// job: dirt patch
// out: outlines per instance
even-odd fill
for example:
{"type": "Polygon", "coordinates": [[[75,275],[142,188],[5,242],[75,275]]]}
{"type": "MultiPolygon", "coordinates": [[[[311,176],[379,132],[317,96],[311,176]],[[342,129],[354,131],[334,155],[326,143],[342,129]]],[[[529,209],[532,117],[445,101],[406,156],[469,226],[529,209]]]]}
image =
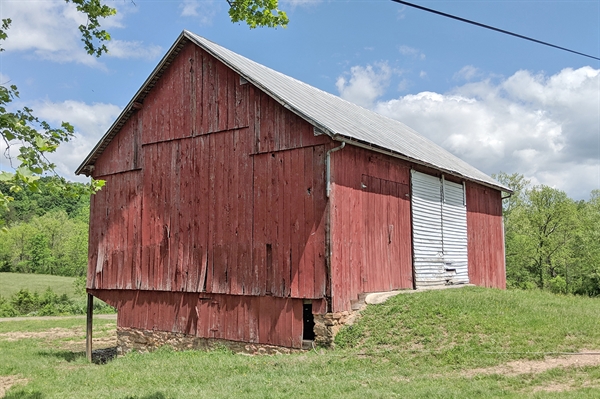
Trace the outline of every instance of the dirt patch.
{"type": "Polygon", "coordinates": [[[13,341],[24,339],[42,339],[47,338],[58,339],[76,337],[80,337],[85,334],[84,328],[78,327],[70,329],[60,328],[52,328],[48,330],[41,331],[35,332],[16,332],[0,333],[0,340],[13,341]]]}
{"type": "MultiPolygon", "coordinates": [[[[103,337],[93,337],[93,343],[92,345],[94,349],[98,348],[102,348],[117,347],[117,340],[116,333],[114,333],[109,336],[103,337]]],[[[61,349],[68,350],[76,352],[81,351],[85,351],[85,347],[86,343],[85,340],[69,340],[61,343],[57,346],[61,349]]]]}
{"type": "Polygon", "coordinates": [[[532,392],[534,393],[541,392],[563,392],[573,390],[574,388],[571,384],[565,383],[553,383],[549,384],[535,387],[532,392]]]}
{"type": "Polygon", "coordinates": [[[525,374],[539,374],[551,369],[557,368],[580,367],[600,365],[600,353],[589,354],[588,351],[584,351],[579,354],[566,356],[555,358],[547,358],[543,360],[522,360],[510,362],[502,365],[488,368],[483,368],[468,370],[462,374],[468,377],[472,377],[478,375],[482,375],[497,374],[507,376],[515,376],[525,374]]]}
{"type": "Polygon", "coordinates": [[[4,397],[7,391],[14,385],[19,384],[25,384],[29,381],[17,375],[13,375],[11,376],[0,376],[0,397],[4,397]]]}

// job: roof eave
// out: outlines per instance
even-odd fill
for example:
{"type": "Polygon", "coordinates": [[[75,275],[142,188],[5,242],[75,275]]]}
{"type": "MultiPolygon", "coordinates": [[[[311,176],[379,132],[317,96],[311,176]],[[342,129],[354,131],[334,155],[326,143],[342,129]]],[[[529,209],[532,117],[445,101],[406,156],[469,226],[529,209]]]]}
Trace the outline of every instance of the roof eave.
{"type": "Polygon", "coordinates": [[[397,158],[419,165],[435,169],[447,174],[485,186],[510,194],[514,192],[509,188],[500,184],[495,184],[465,175],[457,171],[446,169],[437,165],[425,162],[425,161],[413,158],[392,150],[385,148],[366,142],[361,141],[341,134],[334,134],[332,137],[334,140],[370,150],[397,158]]]}

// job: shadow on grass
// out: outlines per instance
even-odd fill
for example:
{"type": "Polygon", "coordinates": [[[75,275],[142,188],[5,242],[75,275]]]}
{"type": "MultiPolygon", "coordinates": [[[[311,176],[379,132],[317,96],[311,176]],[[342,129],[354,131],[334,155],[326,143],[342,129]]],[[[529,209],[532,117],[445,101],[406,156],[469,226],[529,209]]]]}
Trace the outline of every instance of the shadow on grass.
{"type": "Polygon", "coordinates": [[[86,356],[85,352],[75,352],[64,350],[55,350],[49,351],[43,350],[36,353],[42,357],[52,357],[64,360],[68,362],[72,362],[86,356]]]}
{"type": "MultiPolygon", "coordinates": [[[[58,358],[64,360],[68,362],[72,362],[82,358],[86,358],[86,353],[83,351],[75,352],[64,350],[54,350],[52,351],[39,351],[37,355],[44,357],[53,357],[58,358]]],[[[116,347],[112,347],[110,348],[106,348],[94,350],[92,353],[92,362],[96,364],[105,364],[110,361],[116,358],[117,352],[116,347]]]]}
{"type": "Polygon", "coordinates": [[[160,392],[155,392],[157,393],[150,394],[142,397],[134,396],[127,396],[123,399],[167,399],[167,398],[164,394],[160,392]]]}
{"type": "Polygon", "coordinates": [[[44,396],[41,392],[37,391],[28,392],[28,391],[21,390],[19,391],[11,392],[4,396],[4,399],[42,399],[45,397],[44,396]]]}

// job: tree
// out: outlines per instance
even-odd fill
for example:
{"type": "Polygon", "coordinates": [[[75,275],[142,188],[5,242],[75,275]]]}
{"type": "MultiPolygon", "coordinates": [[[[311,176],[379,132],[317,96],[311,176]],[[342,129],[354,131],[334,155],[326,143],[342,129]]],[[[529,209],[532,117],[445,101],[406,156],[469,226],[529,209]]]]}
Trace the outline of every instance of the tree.
{"type": "Polygon", "coordinates": [[[497,180],[513,190],[514,194],[503,203],[503,210],[505,231],[507,284],[508,288],[538,288],[545,289],[558,293],[569,293],[591,296],[600,296],[600,190],[593,190],[589,201],[573,201],[563,192],[544,185],[532,186],[524,176],[517,173],[511,175],[500,173],[494,176],[497,180]]]}
{"type": "Polygon", "coordinates": [[[505,216],[511,213],[514,209],[523,204],[526,192],[525,191],[531,182],[522,175],[518,173],[514,173],[510,175],[504,172],[500,172],[497,174],[492,174],[492,177],[496,180],[509,188],[513,191],[512,195],[503,201],[503,212],[505,216]]]}
{"type": "MultiPolygon", "coordinates": [[[[5,155],[13,166],[13,156],[10,148],[17,146],[19,154],[15,157],[19,163],[14,172],[0,171],[0,181],[10,184],[8,192],[0,191],[0,208],[6,209],[9,202],[14,199],[9,193],[20,192],[24,187],[34,191],[39,190],[38,181],[42,174],[49,173],[56,175],[54,171],[55,165],[48,160],[46,155],[55,152],[60,144],[69,140],[73,135],[73,128],[68,122],[63,122],[59,128],[54,127],[34,115],[32,109],[25,107],[21,110],[9,111],[10,103],[20,95],[15,85],[6,86],[2,84],[0,88],[0,134],[6,147],[5,155]]],[[[103,42],[110,39],[109,33],[101,29],[99,20],[115,14],[116,10],[102,4],[100,0],[65,0],[76,5],[78,11],[87,16],[87,24],[79,26],[84,46],[89,54],[99,56],[108,50],[103,42]]],[[[8,18],[2,20],[2,25],[0,29],[0,41],[4,40],[9,36],[7,32],[12,21],[8,18]]],[[[73,192],[68,192],[65,179],[58,179],[55,186],[64,190],[66,195],[77,195],[82,193],[77,190],[73,192]]],[[[85,188],[94,192],[102,187],[103,181],[93,181],[85,188]]],[[[0,47],[0,51],[5,50],[0,47]]]]}
{"type": "Polygon", "coordinates": [[[600,296],[600,190],[597,189],[591,192],[590,201],[579,204],[579,212],[580,228],[572,245],[572,250],[574,254],[574,260],[572,269],[569,276],[570,283],[572,287],[572,292],[582,295],[595,296],[600,296]]]}
{"type": "Polygon", "coordinates": [[[543,289],[547,280],[553,279],[560,275],[568,266],[571,261],[571,250],[570,245],[575,236],[577,229],[577,209],[575,203],[562,191],[544,185],[533,188],[527,192],[528,200],[525,206],[525,220],[529,234],[531,248],[529,256],[530,268],[538,277],[538,286],[543,289]]]}
{"type": "Polygon", "coordinates": [[[232,22],[236,22],[245,21],[251,29],[258,27],[286,27],[289,21],[285,12],[278,9],[278,0],[226,0],[230,6],[229,13],[232,22]]]}

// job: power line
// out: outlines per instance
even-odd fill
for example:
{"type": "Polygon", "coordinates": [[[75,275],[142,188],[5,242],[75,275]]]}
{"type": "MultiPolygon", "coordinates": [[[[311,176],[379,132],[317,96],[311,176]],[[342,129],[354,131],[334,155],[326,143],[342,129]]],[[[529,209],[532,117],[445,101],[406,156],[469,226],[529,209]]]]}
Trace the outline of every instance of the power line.
{"type": "Polygon", "coordinates": [[[600,60],[600,58],[598,57],[579,52],[566,48],[562,47],[546,42],[522,35],[501,29],[487,25],[463,18],[442,12],[428,8],[404,1],[400,0],[391,0],[395,2],[412,7],[425,11],[467,23],[481,27],[495,31],[537,43],[569,52],[580,55],[597,60],[600,60]]]}

